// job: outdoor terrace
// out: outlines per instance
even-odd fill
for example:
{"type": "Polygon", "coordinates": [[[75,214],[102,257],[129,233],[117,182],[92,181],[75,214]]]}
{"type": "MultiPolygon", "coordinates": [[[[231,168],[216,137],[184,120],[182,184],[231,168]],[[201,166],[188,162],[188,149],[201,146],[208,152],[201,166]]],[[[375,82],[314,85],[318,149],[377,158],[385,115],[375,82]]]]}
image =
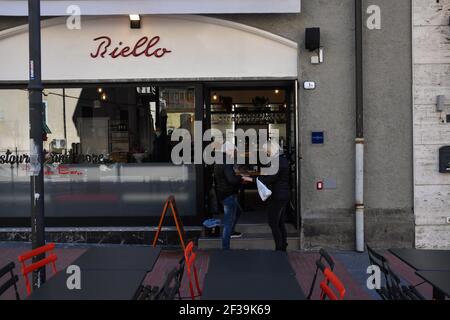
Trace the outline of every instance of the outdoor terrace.
{"type": "MultiPolygon", "coordinates": [[[[378,293],[367,289],[366,282],[368,276],[365,271],[369,265],[367,253],[361,254],[353,252],[342,252],[334,251],[330,253],[336,263],[335,272],[345,285],[347,291],[345,300],[372,300],[379,299],[378,293]]],[[[319,257],[318,253],[294,251],[288,253],[290,263],[295,272],[297,281],[303,291],[307,296],[315,270],[315,262],[319,257]]],[[[152,271],[146,276],[144,284],[161,286],[168,271],[177,265],[183,251],[169,250],[163,250],[152,271]]],[[[2,242],[0,246],[0,266],[12,261],[16,263],[15,273],[20,276],[18,286],[22,300],[26,297],[25,283],[20,273],[20,268],[17,257],[32,247],[29,243],[10,243],[2,242]]],[[[69,265],[84,252],[94,245],[72,244],[58,244],[55,251],[58,257],[56,269],[61,270],[69,265]]],[[[423,282],[414,272],[415,271],[387,251],[382,253],[388,258],[393,270],[411,284],[417,284],[423,282]]],[[[196,265],[199,272],[201,287],[208,269],[210,250],[197,250],[197,260],[196,265]]],[[[425,298],[432,299],[432,287],[427,284],[422,284],[417,288],[425,298]]],[[[184,276],[181,288],[181,294],[184,298],[189,296],[188,276],[184,276]]],[[[11,288],[0,299],[4,300],[15,299],[14,292],[11,288]]],[[[313,299],[319,299],[319,281],[317,281],[313,299]]],[[[47,270],[48,277],[52,277],[50,267],[47,270]]],[[[106,247],[115,245],[102,245],[106,247]]]]}

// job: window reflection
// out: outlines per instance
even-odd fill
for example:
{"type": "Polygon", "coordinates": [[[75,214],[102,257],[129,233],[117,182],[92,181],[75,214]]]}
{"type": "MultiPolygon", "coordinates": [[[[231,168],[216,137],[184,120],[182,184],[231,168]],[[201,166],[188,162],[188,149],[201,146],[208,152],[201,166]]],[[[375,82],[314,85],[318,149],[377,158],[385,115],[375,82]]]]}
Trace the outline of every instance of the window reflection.
{"type": "MultiPolygon", "coordinates": [[[[195,91],[189,88],[115,86],[60,89],[45,89],[43,98],[45,105],[45,122],[43,126],[45,157],[46,214],[50,217],[108,216],[159,216],[163,201],[170,195],[175,195],[181,215],[195,215],[196,209],[195,169],[193,165],[176,166],[171,163],[171,151],[176,142],[171,142],[171,134],[175,128],[184,128],[193,133],[195,108],[195,91]]],[[[26,90],[0,90],[0,207],[1,216],[29,217],[29,170],[27,158],[29,151],[28,108],[28,94],[26,90]]]]}

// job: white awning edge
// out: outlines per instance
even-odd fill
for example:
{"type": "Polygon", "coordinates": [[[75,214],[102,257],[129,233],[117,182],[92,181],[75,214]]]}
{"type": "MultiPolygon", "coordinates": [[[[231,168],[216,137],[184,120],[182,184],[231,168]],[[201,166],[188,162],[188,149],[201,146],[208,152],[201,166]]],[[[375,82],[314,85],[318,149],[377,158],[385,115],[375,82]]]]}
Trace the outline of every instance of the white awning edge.
{"type": "MultiPolygon", "coordinates": [[[[99,1],[83,0],[73,0],[69,1],[61,0],[41,0],[41,16],[60,16],[67,15],[69,6],[77,5],[81,10],[81,15],[119,15],[135,13],[138,14],[221,14],[244,13],[299,13],[301,10],[301,0],[226,0],[132,0],[123,1],[113,0],[103,0],[99,1]]],[[[0,0],[0,15],[7,16],[28,16],[28,0],[0,0]]]]}
{"type": "MultiPolygon", "coordinates": [[[[298,49],[298,45],[296,42],[264,30],[253,27],[232,21],[203,16],[189,15],[184,15],[180,16],[176,15],[160,15],[164,17],[182,20],[203,22],[205,23],[214,24],[247,32],[275,41],[295,49],[298,49]]],[[[19,26],[0,31],[0,40],[22,33],[28,32],[28,24],[24,24],[19,26]]],[[[44,28],[56,25],[64,24],[66,21],[64,17],[57,17],[55,18],[47,19],[41,21],[41,28],[44,28]]],[[[87,21],[95,20],[97,17],[91,16],[86,18],[87,21]]],[[[158,15],[153,16],[158,18],[158,15]]]]}

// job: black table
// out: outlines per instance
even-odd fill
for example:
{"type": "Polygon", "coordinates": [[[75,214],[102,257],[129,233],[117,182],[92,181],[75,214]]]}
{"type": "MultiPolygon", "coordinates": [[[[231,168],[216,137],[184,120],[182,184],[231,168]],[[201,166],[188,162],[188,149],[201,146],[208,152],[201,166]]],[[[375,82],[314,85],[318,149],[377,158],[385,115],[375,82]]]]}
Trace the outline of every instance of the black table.
{"type": "Polygon", "coordinates": [[[216,272],[244,272],[253,273],[251,272],[277,274],[277,273],[294,275],[295,273],[291,266],[286,253],[277,251],[249,250],[235,250],[221,251],[217,250],[212,252],[210,255],[208,271],[209,270],[216,272]]]}
{"type": "Polygon", "coordinates": [[[43,286],[32,293],[29,298],[43,300],[47,299],[66,300],[106,300],[115,299],[122,300],[132,299],[139,289],[147,273],[151,271],[160,254],[161,249],[148,246],[117,246],[113,247],[94,247],[89,249],[70,265],[80,266],[81,276],[81,290],[68,290],[66,283],[67,279],[70,275],[65,272],[65,270],[59,272],[53,277],[48,280],[43,286]]]}
{"type": "Polygon", "coordinates": [[[66,282],[70,274],[66,274],[66,270],[62,270],[52,277],[40,288],[32,292],[28,299],[35,300],[130,300],[134,298],[147,273],[146,271],[140,270],[91,270],[85,269],[81,271],[81,290],[68,290],[66,282]]]}
{"type": "Polygon", "coordinates": [[[95,247],[89,249],[71,264],[73,265],[77,265],[83,270],[89,269],[93,270],[97,269],[102,270],[106,270],[110,269],[115,270],[140,270],[150,272],[159,257],[161,250],[160,248],[148,246],[123,246],[119,247],[95,247]]]}
{"type": "Polygon", "coordinates": [[[429,250],[407,249],[390,249],[389,251],[394,255],[407,264],[416,270],[425,271],[450,271],[450,251],[442,250],[429,250]]]}
{"type": "Polygon", "coordinates": [[[450,297],[450,271],[417,271],[416,274],[433,286],[433,299],[445,300],[445,296],[450,297]]]}
{"type": "Polygon", "coordinates": [[[287,254],[282,252],[268,251],[238,250],[232,250],[228,251],[215,251],[210,254],[208,271],[205,277],[203,288],[202,300],[304,300],[305,296],[298,283],[293,270],[289,262],[287,254]]]}
{"type": "Polygon", "coordinates": [[[208,271],[204,281],[202,300],[306,300],[305,296],[298,283],[295,276],[289,274],[285,275],[280,274],[264,273],[232,272],[222,273],[208,271]]]}

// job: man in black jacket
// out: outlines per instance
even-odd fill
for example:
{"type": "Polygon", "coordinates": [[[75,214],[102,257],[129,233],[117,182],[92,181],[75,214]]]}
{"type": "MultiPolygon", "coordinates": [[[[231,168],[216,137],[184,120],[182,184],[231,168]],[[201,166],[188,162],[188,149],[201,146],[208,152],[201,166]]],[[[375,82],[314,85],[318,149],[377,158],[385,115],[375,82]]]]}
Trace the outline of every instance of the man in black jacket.
{"type": "Polygon", "coordinates": [[[218,201],[223,205],[224,209],[223,227],[222,246],[224,250],[230,250],[230,237],[238,237],[242,235],[234,230],[235,227],[242,210],[238,202],[238,193],[242,178],[242,177],[236,175],[234,169],[234,156],[236,149],[232,143],[226,142],[223,146],[222,151],[224,154],[223,164],[214,164],[214,174],[218,201]]]}

